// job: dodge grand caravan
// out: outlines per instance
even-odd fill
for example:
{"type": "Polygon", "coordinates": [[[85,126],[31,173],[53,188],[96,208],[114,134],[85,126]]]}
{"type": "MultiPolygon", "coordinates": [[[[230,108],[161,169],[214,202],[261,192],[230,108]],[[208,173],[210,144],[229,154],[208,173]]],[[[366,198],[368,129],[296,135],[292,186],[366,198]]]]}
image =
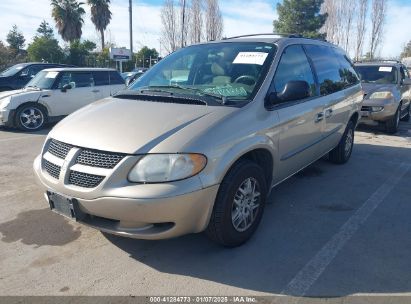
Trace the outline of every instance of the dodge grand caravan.
{"type": "Polygon", "coordinates": [[[112,234],[141,239],[160,239],[204,231],[212,239],[226,246],[238,246],[251,237],[261,220],[267,196],[275,185],[327,154],[332,162],[340,164],[347,162],[353,150],[354,132],[359,116],[363,95],[359,79],[351,63],[342,50],[328,43],[309,39],[281,36],[256,35],[229,39],[186,47],[168,56],[147,72],[130,87],[115,96],[89,105],[66,118],[54,127],[47,138],[41,153],[34,162],[35,174],[52,210],[69,218],[112,234]]]}

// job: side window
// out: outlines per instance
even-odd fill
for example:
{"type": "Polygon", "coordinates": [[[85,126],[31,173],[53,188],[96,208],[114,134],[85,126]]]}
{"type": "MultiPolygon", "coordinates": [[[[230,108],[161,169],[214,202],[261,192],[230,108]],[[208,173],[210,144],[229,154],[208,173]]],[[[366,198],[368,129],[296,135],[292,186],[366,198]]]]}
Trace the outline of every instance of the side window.
{"type": "Polygon", "coordinates": [[[341,51],[336,51],[340,65],[341,68],[340,71],[341,80],[344,84],[345,89],[346,88],[357,84],[360,82],[359,78],[351,62],[345,54],[340,52],[341,51]]]}
{"type": "Polygon", "coordinates": [[[305,53],[303,49],[300,45],[292,45],[287,48],[283,53],[280,60],[276,73],[274,77],[274,84],[276,92],[282,92],[289,81],[294,81],[299,80],[306,81],[309,85],[311,89],[311,96],[315,95],[316,88],[313,73],[305,53]]]}
{"type": "Polygon", "coordinates": [[[405,77],[408,78],[410,78],[409,70],[404,66],[405,77]]]}
{"type": "Polygon", "coordinates": [[[401,80],[404,80],[406,78],[406,74],[404,69],[401,65],[400,70],[401,76],[401,80]]]}
{"type": "Polygon", "coordinates": [[[305,45],[307,52],[308,56],[312,59],[317,75],[320,86],[320,93],[322,96],[334,93],[344,89],[345,85],[342,79],[340,64],[334,51],[329,47],[325,46],[309,45],[305,45]]]}
{"type": "Polygon", "coordinates": [[[58,88],[61,89],[64,85],[69,84],[70,84],[72,88],[89,87],[94,86],[94,80],[92,74],[89,72],[63,72],[61,76],[58,84],[58,88]]]}
{"type": "Polygon", "coordinates": [[[108,85],[110,84],[109,75],[108,71],[96,71],[91,74],[93,74],[94,82],[95,86],[103,86],[108,85]]]}
{"type": "Polygon", "coordinates": [[[112,85],[125,84],[125,82],[123,78],[121,76],[117,71],[111,71],[109,72],[110,80],[110,84],[112,85]]]}
{"type": "Polygon", "coordinates": [[[44,69],[45,68],[41,65],[33,65],[26,68],[21,72],[20,76],[25,77],[33,77],[40,71],[44,69]]]}

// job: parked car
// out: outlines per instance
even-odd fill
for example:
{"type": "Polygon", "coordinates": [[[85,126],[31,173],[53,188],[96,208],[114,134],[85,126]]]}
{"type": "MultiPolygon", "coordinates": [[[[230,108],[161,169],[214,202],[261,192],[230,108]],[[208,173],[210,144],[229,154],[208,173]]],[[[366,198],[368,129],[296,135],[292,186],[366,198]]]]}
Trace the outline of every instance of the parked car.
{"type": "Polygon", "coordinates": [[[0,73],[0,92],[5,91],[20,89],[24,87],[39,71],[49,68],[66,67],[73,67],[75,66],[61,64],[45,63],[20,63],[22,64],[17,64],[7,69],[0,73]]]}
{"type": "Polygon", "coordinates": [[[0,125],[18,128],[25,131],[33,131],[41,129],[45,123],[58,120],[82,107],[95,101],[112,95],[125,88],[124,81],[116,70],[91,68],[57,68],[55,69],[47,69],[40,72],[22,89],[0,93],[0,125]]]}
{"type": "Polygon", "coordinates": [[[41,153],[34,162],[34,172],[53,211],[106,232],[122,236],[143,239],[161,239],[205,231],[210,238],[226,246],[238,246],[248,240],[257,228],[262,216],[266,199],[273,187],[328,153],[330,161],[340,164],[347,162],[351,156],[354,140],[354,132],[359,116],[363,95],[359,79],[344,51],[326,42],[303,38],[257,35],[252,37],[234,38],[186,47],[171,54],[149,70],[128,89],[112,97],[87,106],[66,118],[54,127],[47,138],[41,153]],[[172,83],[178,77],[179,84],[172,83]]]}
{"type": "Polygon", "coordinates": [[[409,121],[411,112],[411,81],[407,68],[399,62],[382,61],[384,62],[377,62],[357,63],[355,67],[361,79],[363,89],[365,93],[364,101],[362,106],[360,124],[376,125],[383,124],[388,133],[396,133],[398,129],[400,120],[409,121]]]}
{"type": "Polygon", "coordinates": [[[144,73],[145,72],[135,72],[135,73],[126,79],[126,86],[128,86],[134,82],[136,80],[141,77],[144,73]]]}

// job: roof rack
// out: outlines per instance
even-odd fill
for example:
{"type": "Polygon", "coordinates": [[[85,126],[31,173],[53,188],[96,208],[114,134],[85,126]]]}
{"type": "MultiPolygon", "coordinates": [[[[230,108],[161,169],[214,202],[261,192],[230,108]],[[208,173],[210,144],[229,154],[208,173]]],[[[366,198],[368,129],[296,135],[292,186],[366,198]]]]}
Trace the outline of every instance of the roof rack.
{"type": "Polygon", "coordinates": [[[232,39],[249,37],[266,36],[279,36],[287,38],[304,38],[301,34],[297,34],[281,33],[261,33],[259,34],[251,34],[236,36],[231,37],[227,37],[223,38],[223,40],[227,40],[232,39]]]}
{"type": "Polygon", "coordinates": [[[381,59],[370,59],[368,60],[360,60],[353,62],[356,63],[373,63],[384,62],[399,63],[399,64],[402,63],[401,61],[397,60],[391,60],[387,59],[389,60],[381,59]]]}

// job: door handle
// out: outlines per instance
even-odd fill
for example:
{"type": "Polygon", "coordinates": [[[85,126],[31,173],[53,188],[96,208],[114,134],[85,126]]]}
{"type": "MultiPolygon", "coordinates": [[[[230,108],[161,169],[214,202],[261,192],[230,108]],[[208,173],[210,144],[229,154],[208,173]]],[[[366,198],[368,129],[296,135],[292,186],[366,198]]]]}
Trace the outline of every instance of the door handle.
{"type": "Polygon", "coordinates": [[[92,90],[93,93],[97,93],[101,91],[99,90],[92,90]]]}
{"type": "Polygon", "coordinates": [[[324,118],[324,112],[319,112],[321,113],[317,113],[315,119],[315,123],[317,123],[323,120],[324,118]]]}
{"type": "Polygon", "coordinates": [[[333,113],[333,109],[329,108],[331,109],[327,109],[325,112],[325,118],[327,118],[331,117],[333,113]]]}

